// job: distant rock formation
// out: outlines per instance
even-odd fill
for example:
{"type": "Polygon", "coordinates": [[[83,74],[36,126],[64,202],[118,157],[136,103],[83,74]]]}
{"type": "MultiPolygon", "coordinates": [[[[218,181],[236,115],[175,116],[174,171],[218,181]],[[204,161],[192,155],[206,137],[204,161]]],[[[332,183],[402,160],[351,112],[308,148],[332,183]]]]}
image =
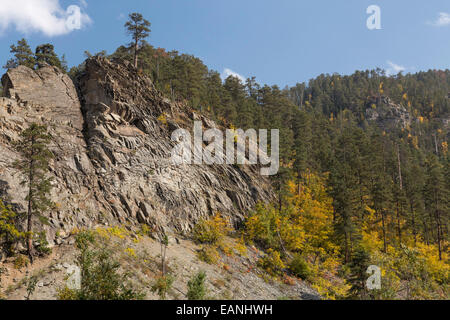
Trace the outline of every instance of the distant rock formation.
{"type": "Polygon", "coordinates": [[[381,127],[385,129],[390,130],[399,126],[402,128],[405,128],[411,124],[412,118],[410,114],[404,106],[399,104],[394,104],[389,97],[384,96],[380,98],[374,98],[368,103],[366,111],[366,120],[375,122],[381,127]]]}

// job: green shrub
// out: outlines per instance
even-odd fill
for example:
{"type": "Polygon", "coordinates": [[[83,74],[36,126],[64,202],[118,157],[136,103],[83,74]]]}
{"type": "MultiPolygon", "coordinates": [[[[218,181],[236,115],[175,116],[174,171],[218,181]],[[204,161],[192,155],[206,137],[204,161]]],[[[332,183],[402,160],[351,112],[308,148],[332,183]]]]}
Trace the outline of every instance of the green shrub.
{"type": "Polygon", "coordinates": [[[25,267],[29,264],[29,258],[23,255],[20,254],[15,258],[14,263],[14,268],[18,270],[20,270],[25,267]]]}
{"type": "Polygon", "coordinates": [[[198,259],[202,261],[212,265],[216,265],[218,262],[220,258],[220,256],[216,248],[212,246],[205,246],[200,250],[198,252],[198,259]]]}
{"type": "Polygon", "coordinates": [[[141,224],[141,229],[138,233],[139,235],[140,233],[140,235],[145,237],[146,236],[151,237],[152,235],[152,230],[149,226],[145,224],[141,224]]]}
{"type": "Polygon", "coordinates": [[[170,291],[172,288],[175,279],[172,275],[168,274],[167,275],[157,278],[154,284],[152,285],[151,290],[152,292],[156,292],[160,297],[161,300],[165,300],[167,295],[170,291]]]}
{"type": "Polygon", "coordinates": [[[64,300],[68,301],[72,301],[79,300],[78,298],[78,294],[76,290],[72,290],[67,287],[64,287],[64,288],[58,291],[57,294],[57,299],[62,301],[64,300]]]}
{"type": "Polygon", "coordinates": [[[206,273],[203,271],[199,271],[188,283],[188,291],[187,296],[188,300],[204,300],[207,292],[206,285],[205,287],[206,273]]]}
{"type": "Polygon", "coordinates": [[[89,232],[82,232],[77,235],[76,243],[80,252],[77,258],[77,264],[80,268],[81,274],[81,288],[72,290],[67,288],[62,289],[58,294],[58,298],[62,300],[138,300],[143,299],[144,294],[134,289],[130,283],[128,274],[119,274],[120,264],[113,259],[113,252],[105,247],[95,248],[96,243],[93,233],[89,232]]]}
{"type": "Polygon", "coordinates": [[[285,267],[285,266],[280,256],[279,252],[272,249],[269,249],[266,255],[258,260],[258,266],[263,269],[268,273],[273,276],[277,276],[282,274],[282,272],[285,267]]]}
{"type": "Polygon", "coordinates": [[[289,270],[296,276],[301,279],[306,280],[311,276],[311,271],[308,265],[308,264],[305,260],[301,255],[297,254],[292,260],[289,265],[289,270]]]}
{"type": "Polygon", "coordinates": [[[44,230],[37,235],[38,237],[38,241],[39,245],[36,247],[36,251],[41,255],[47,255],[51,254],[52,250],[48,245],[50,245],[49,244],[46,237],[46,233],[44,230]]]}
{"type": "Polygon", "coordinates": [[[94,243],[95,241],[95,236],[93,232],[91,231],[82,231],[76,234],[76,244],[77,248],[81,250],[81,251],[86,250],[89,246],[89,245],[94,243]]]}
{"type": "Polygon", "coordinates": [[[278,221],[280,217],[278,211],[272,206],[259,203],[257,204],[254,212],[250,214],[250,215],[245,222],[245,235],[248,241],[257,243],[263,247],[268,248],[279,249],[279,237],[278,233],[279,227],[279,222],[278,221]]]}

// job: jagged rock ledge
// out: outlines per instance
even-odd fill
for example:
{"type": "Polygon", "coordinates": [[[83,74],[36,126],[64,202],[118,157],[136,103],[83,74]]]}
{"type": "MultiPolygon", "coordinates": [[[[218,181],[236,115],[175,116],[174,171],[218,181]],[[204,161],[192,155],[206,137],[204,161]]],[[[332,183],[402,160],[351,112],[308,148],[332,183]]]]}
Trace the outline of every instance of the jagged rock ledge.
{"type": "MultiPolygon", "coordinates": [[[[35,71],[24,66],[8,71],[2,78],[4,97],[0,99],[0,198],[8,200],[18,211],[24,208],[25,189],[20,185],[21,175],[11,165],[19,156],[12,145],[21,131],[34,121],[46,123],[53,138],[51,149],[55,156],[50,169],[55,181],[51,199],[56,203],[55,209],[48,213],[50,225],[45,227],[51,243],[76,228],[90,228],[100,224],[120,223],[134,225],[145,223],[152,225],[158,224],[173,232],[187,233],[200,218],[219,211],[237,223],[258,201],[269,201],[273,196],[268,179],[262,177],[257,167],[245,166],[217,165],[213,166],[173,165],[168,161],[174,143],[170,140],[171,132],[180,127],[192,129],[194,116],[187,106],[167,100],[156,90],[148,77],[138,74],[131,64],[95,57],[87,60],[85,70],[77,82],[77,89],[68,76],[56,68],[47,66],[35,71]],[[160,120],[163,114],[166,121],[160,120]]],[[[206,128],[216,125],[208,119],[201,117],[206,128]]]]}

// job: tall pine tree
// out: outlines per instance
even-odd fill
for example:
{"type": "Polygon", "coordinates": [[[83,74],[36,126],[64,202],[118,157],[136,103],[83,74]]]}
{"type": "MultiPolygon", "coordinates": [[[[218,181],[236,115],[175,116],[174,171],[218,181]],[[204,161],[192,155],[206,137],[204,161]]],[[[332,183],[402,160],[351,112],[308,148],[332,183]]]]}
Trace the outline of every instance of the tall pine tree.
{"type": "Polygon", "coordinates": [[[150,29],[151,23],[147,20],[143,18],[142,14],[138,13],[133,13],[129,15],[129,21],[126,22],[124,26],[125,26],[127,33],[131,36],[133,41],[132,45],[134,48],[134,65],[136,69],[138,66],[138,55],[140,46],[144,45],[144,40],[148,37],[151,31],[150,29]]]}
{"type": "Polygon", "coordinates": [[[6,65],[2,68],[9,69],[15,68],[21,65],[26,66],[30,68],[34,68],[36,61],[33,53],[25,38],[17,41],[17,45],[11,45],[10,51],[14,56],[14,58],[7,61],[6,65]]]}
{"type": "Polygon", "coordinates": [[[27,201],[27,248],[30,261],[33,262],[34,253],[33,242],[33,218],[36,216],[42,219],[44,213],[53,205],[48,196],[51,190],[51,178],[48,177],[49,166],[49,162],[53,155],[48,146],[51,140],[51,136],[47,132],[47,127],[44,125],[39,125],[33,122],[30,127],[23,131],[20,136],[20,140],[16,144],[16,150],[22,155],[22,159],[15,162],[15,166],[21,171],[24,177],[22,183],[27,189],[27,195],[25,200],[27,201]]]}

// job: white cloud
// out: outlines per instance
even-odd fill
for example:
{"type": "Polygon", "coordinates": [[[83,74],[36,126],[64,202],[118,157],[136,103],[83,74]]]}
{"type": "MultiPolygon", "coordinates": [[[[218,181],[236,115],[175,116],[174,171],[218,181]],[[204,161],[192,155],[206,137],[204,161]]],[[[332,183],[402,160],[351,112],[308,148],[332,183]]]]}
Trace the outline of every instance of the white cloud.
{"type": "MultiPolygon", "coordinates": [[[[28,34],[36,32],[40,32],[48,36],[56,36],[63,35],[82,28],[91,22],[90,17],[82,11],[79,5],[70,5],[65,11],[60,5],[58,0],[0,0],[0,32],[2,33],[9,28],[13,28],[22,33],[28,34]]],[[[87,4],[85,0],[80,0],[81,6],[85,8],[87,4]]]]}
{"type": "Polygon", "coordinates": [[[388,76],[392,75],[396,75],[401,72],[404,72],[406,69],[406,67],[396,64],[391,61],[387,61],[388,66],[389,66],[387,70],[386,69],[386,73],[388,76]]]}
{"type": "Polygon", "coordinates": [[[431,22],[429,22],[429,24],[437,27],[441,27],[445,26],[450,25],[450,14],[445,12],[440,12],[438,17],[435,21],[431,22]]]}
{"type": "Polygon", "coordinates": [[[223,80],[227,79],[229,76],[233,76],[236,77],[242,81],[242,83],[245,83],[245,77],[232,70],[228,68],[225,68],[221,76],[223,80]]]}

